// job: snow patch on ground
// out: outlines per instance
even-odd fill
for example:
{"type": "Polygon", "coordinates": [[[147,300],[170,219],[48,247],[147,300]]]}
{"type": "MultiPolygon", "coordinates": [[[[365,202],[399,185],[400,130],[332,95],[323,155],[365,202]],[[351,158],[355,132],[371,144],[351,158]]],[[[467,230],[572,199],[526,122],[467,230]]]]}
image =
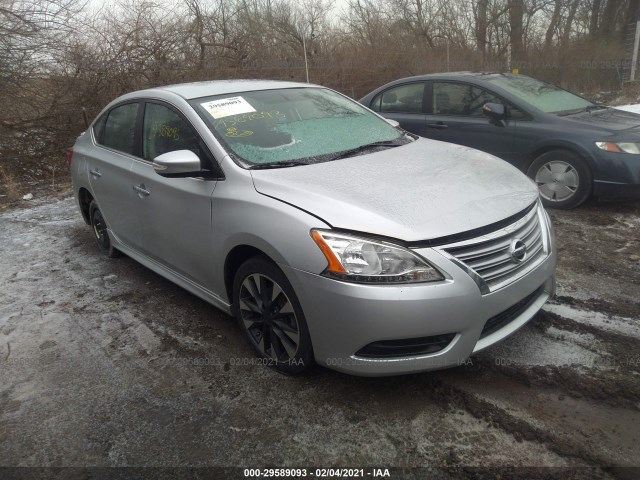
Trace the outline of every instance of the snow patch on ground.
{"type": "Polygon", "coordinates": [[[575,332],[566,332],[553,328],[544,334],[529,328],[520,330],[517,334],[492,348],[491,356],[497,365],[506,366],[532,367],[537,366],[552,366],[559,367],[578,366],[591,367],[602,364],[601,355],[592,350],[598,350],[598,343],[592,335],[575,332]]]}
{"type": "Polygon", "coordinates": [[[550,312],[572,320],[578,323],[589,325],[603,330],[640,339],[640,320],[638,319],[608,315],[600,312],[582,310],[563,304],[546,304],[543,309],[550,312]]]}

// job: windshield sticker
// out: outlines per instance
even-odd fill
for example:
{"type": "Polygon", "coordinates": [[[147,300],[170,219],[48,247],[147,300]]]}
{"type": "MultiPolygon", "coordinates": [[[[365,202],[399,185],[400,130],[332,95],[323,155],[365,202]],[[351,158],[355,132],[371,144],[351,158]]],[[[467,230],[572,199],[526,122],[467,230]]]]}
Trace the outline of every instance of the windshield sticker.
{"type": "Polygon", "coordinates": [[[233,97],[201,103],[201,106],[215,119],[252,112],[257,112],[243,97],[237,96],[239,97],[233,97]]]}

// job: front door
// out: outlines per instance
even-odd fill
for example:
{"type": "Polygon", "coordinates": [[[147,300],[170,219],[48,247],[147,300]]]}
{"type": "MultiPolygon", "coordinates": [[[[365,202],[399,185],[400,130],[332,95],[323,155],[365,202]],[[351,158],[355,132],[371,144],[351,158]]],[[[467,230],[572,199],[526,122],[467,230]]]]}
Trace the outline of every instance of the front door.
{"type": "Polygon", "coordinates": [[[199,156],[205,168],[212,159],[202,140],[190,124],[169,105],[147,102],[145,106],[141,140],[143,158],[135,161],[132,168],[133,183],[130,187],[137,197],[136,202],[140,227],[142,234],[142,242],[139,249],[146,255],[184,277],[205,286],[212,284],[213,271],[212,260],[212,194],[217,181],[198,178],[165,178],[154,172],[152,159],[164,153],[180,150],[191,150],[199,156]]]}
{"type": "Polygon", "coordinates": [[[514,154],[515,121],[507,117],[503,122],[493,123],[482,112],[483,105],[488,102],[506,103],[503,100],[485,90],[470,84],[455,82],[433,82],[426,117],[426,137],[467,146],[493,154],[509,161],[514,154]]]}

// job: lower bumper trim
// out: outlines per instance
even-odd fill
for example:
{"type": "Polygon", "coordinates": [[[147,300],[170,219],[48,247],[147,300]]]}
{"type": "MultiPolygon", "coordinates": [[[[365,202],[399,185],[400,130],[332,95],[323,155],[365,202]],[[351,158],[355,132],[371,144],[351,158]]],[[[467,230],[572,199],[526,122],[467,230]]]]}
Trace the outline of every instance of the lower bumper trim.
{"type": "Polygon", "coordinates": [[[605,199],[640,199],[640,184],[625,184],[609,182],[594,181],[594,196],[605,199]]]}
{"type": "Polygon", "coordinates": [[[455,337],[455,333],[432,336],[397,340],[386,340],[373,342],[360,349],[355,355],[356,357],[385,359],[389,358],[410,357],[436,353],[446,348],[455,337]]]}
{"type": "Polygon", "coordinates": [[[499,330],[515,319],[533,303],[539,296],[544,287],[542,286],[526,297],[502,312],[490,318],[485,324],[481,332],[480,339],[481,339],[499,330]]]}

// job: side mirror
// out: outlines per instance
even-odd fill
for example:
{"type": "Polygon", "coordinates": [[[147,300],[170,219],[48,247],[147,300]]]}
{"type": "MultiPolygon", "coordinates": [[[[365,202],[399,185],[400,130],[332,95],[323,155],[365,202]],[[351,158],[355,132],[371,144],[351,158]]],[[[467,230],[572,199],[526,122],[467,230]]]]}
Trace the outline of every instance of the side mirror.
{"type": "Polygon", "coordinates": [[[387,118],[385,119],[387,123],[394,127],[399,127],[400,125],[401,124],[397,121],[392,119],[387,118]]]}
{"type": "Polygon", "coordinates": [[[503,104],[497,103],[489,102],[484,104],[482,108],[483,114],[490,118],[492,123],[498,123],[505,119],[505,108],[503,104]]]}
{"type": "Polygon", "coordinates": [[[160,175],[166,177],[182,177],[193,176],[201,173],[201,163],[199,157],[193,152],[189,150],[179,150],[166,153],[154,158],[153,163],[154,170],[160,175]]]}

